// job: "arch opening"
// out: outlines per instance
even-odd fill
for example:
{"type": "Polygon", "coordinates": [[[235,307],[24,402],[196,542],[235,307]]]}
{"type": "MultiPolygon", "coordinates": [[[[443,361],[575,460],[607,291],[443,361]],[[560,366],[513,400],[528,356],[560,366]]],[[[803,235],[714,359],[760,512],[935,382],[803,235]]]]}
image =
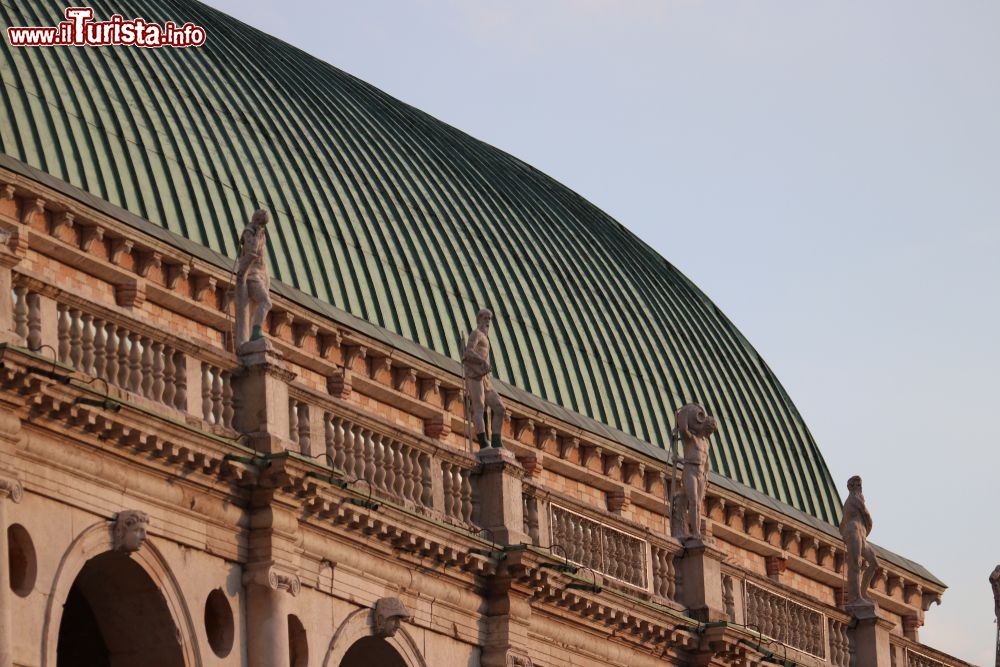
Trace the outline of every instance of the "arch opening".
{"type": "Polygon", "coordinates": [[[371,667],[376,664],[380,667],[408,667],[406,662],[393,646],[380,637],[370,636],[360,639],[351,645],[341,661],[339,667],[371,667]]]}
{"type": "Polygon", "coordinates": [[[143,568],[128,556],[114,552],[105,552],[88,560],[75,579],[67,597],[59,627],[56,667],[185,667],[179,633],[162,593],[143,568]]]}

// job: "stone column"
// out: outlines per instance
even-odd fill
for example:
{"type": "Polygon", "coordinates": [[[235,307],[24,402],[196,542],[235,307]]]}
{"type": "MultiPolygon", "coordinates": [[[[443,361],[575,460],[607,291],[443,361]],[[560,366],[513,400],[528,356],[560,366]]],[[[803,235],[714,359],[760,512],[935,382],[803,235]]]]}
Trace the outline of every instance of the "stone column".
{"type": "Polygon", "coordinates": [[[20,483],[15,479],[0,477],[0,667],[12,667],[13,661],[13,644],[11,611],[12,595],[10,586],[8,557],[9,549],[7,534],[8,523],[6,506],[8,497],[13,503],[19,503],[23,495],[23,489],[20,483]]]}
{"type": "Polygon", "coordinates": [[[288,384],[296,376],[281,360],[280,354],[272,348],[267,340],[263,338],[243,345],[239,355],[241,366],[235,379],[235,404],[239,407],[235,419],[235,426],[238,431],[249,436],[251,446],[258,451],[265,453],[277,453],[287,449],[289,434],[289,401],[288,384]]]}
{"type": "Polygon", "coordinates": [[[847,605],[846,610],[853,616],[853,622],[848,630],[848,635],[852,648],[855,664],[867,667],[891,667],[891,659],[889,634],[894,624],[878,614],[877,609],[873,604],[861,602],[851,605],[847,605]]]}
{"type": "Polygon", "coordinates": [[[249,667],[286,667],[289,663],[288,617],[292,598],[298,594],[301,585],[297,575],[280,572],[272,566],[250,566],[244,574],[247,598],[247,651],[249,667]]]}
{"type": "Polygon", "coordinates": [[[689,616],[703,622],[712,622],[726,620],[722,591],[721,564],[726,555],[709,541],[697,538],[688,538],[682,541],[684,548],[681,556],[676,559],[677,572],[682,583],[680,601],[686,607],[689,616]]]}
{"type": "Polygon", "coordinates": [[[481,667],[509,667],[513,665],[532,665],[528,633],[531,623],[532,610],[529,600],[531,591],[520,585],[512,574],[520,569],[520,563],[526,551],[509,552],[499,571],[488,582],[486,592],[486,632],[481,651],[480,663],[481,667]]]}
{"type": "Polygon", "coordinates": [[[530,543],[530,537],[524,533],[522,483],[524,472],[513,453],[505,448],[489,447],[476,452],[481,466],[476,477],[478,488],[480,513],[479,525],[490,532],[497,544],[506,545],[530,543]]]}

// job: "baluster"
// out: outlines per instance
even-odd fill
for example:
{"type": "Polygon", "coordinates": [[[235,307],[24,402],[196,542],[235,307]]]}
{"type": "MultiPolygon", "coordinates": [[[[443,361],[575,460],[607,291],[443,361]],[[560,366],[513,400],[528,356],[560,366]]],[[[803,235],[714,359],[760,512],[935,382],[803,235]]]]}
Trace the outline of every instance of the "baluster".
{"type": "Polygon", "coordinates": [[[407,466],[405,470],[407,478],[407,490],[406,499],[416,504],[419,502],[419,497],[422,490],[419,478],[420,467],[419,466],[419,451],[409,447],[406,452],[407,466]]]}
{"type": "Polygon", "coordinates": [[[132,342],[127,331],[119,326],[118,333],[119,343],[117,353],[117,363],[118,369],[117,384],[124,389],[129,389],[129,384],[130,368],[129,361],[132,342]]]}
{"type": "Polygon", "coordinates": [[[222,371],[222,384],[223,388],[222,397],[223,409],[222,413],[223,425],[227,428],[232,428],[235,411],[233,403],[233,393],[231,372],[227,371],[222,371]]]}
{"type": "Polygon", "coordinates": [[[288,402],[289,426],[289,439],[293,444],[297,444],[299,435],[298,424],[298,415],[297,404],[295,400],[290,398],[288,402]]]}
{"type": "Polygon", "coordinates": [[[334,467],[335,451],[334,443],[335,439],[335,430],[334,421],[329,412],[323,412],[324,439],[324,449],[326,465],[332,468],[334,467]]]}
{"type": "Polygon", "coordinates": [[[81,315],[81,345],[82,349],[81,356],[81,365],[80,370],[88,375],[93,374],[94,350],[94,335],[91,327],[93,319],[91,314],[85,313],[81,315]]]}
{"type": "Polygon", "coordinates": [[[354,476],[361,479],[365,478],[365,449],[367,437],[367,433],[365,429],[359,426],[355,432],[353,455],[354,476]]]}
{"type": "Polygon", "coordinates": [[[385,459],[382,436],[379,434],[373,434],[372,438],[373,458],[374,472],[372,482],[373,486],[377,489],[384,492],[385,472],[384,465],[385,459]]]}
{"type": "Polygon", "coordinates": [[[343,421],[339,418],[334,418],[331,422],[334,428],[333,439],[333,450],[332,467],[343,470],[344,466],[344,441],[345,437],[343,421]]]}
{"type": "Polygon", "coordinates": [[[163,400],[164,383],[163,344],[155,341],[152,345],[152,374],[151,399],[158,402],[163,400]]]}
{"type": "Polygon", "coordinates": [[[307,404],[298,403],[298,440],[300,452],[305,455],[311,455],[311,425],[309,415],[309,408],[307,404]]]}
{"type": "Polygon", "coordinates": [[[370,484],[374,477],[375,468],[374,461],[374,453],[373,432],[367,429],[364,433],[364,477],[370,484]]]}
{"type": "Polygon", "coordinates": [[[202,416],[205,421],[211,422],[212,414],[211,391],[211,374],[209,365],[204,362],[201,365],[201,372],[202,416]]]}
{"type": "Polygon", "coordinates": [[[175,381],[176,389],[174,397],[174,406],[183,411],[187,411],[187,373],[186,358],[182,352],[176,351],[174,355],[175,381]]]}
{"type": "Polygon", "coordinates": [[[345,472],[346,479],[354,479],[353,468],[354,456],[353,452],[355,436],[354,432],[355,426],[349,423],[345,423],[344,430],[344,458],[342,468],[345,472]]]}
{"type": "Polygon", "coordinates": [[[29,293],[27,297],[28,310],[27,319],[27,325],[28,329],[27,338],[27,345],[30,350],[39,350],[42,345],[41,296],[34,293],[29,293]]]}
{"type": "Polygon", "coordinates": [[[28,334],[28,322],[27,287],[23,286],[16,286],[13,290],[15,296],[14,307],[14,332],[23,339],[26,339],[28,334]]]}
{"type": "Polygon", "coordinates": [[[527,512],[528,534],[531,540],[532,544],[538,545],[540,543],[539,528],[538,503],[537,498],[528,497],[527,512]]]}
{"type": "Polygon", "coordinates": [[[111,322],[106,322],[106,337],[105,356],[106,362],[105,379],[112,384],[117,384],[118,366],[118,358],[117,354],[118,344],[116,333],[117,328],[115,324],[111,322]]]}
{"type": "MultiPolygon", "coordinates": [[[[404,500],[411,500],[413,489],[412,460],[410,456],[409,447],[401,447],[402,461],[401,472],[402,478],[401,483],[401,494],[404,500]]],[[[457,492],[457,486],[455,488],[457,492]]]]}
{"type": "Polygon", "coordinates": [[[420,475],[422,490],[420,501],[423,506],[429,508],[433,507],[433,493],[431,477],[431,460],[430,456],[426,454],[422,454],[419,459],[420,467],[420,475]]]}
{"type": "Polygon", "coordinates": [[[176,379],[175,359],[176,351],[169,346],[165,346],[163,352],[163,385],[162,402],[168,406],[175,407],[175,401],[176,389],[175,385],[176,379]]]}
{"type": "Polygon", "coordinates": [[[399,444],[398,441],[388,439],[383,442],[384,448],[384,456],[382,466],[384,469],[384,485],[387,493],[394,497],[398,497],[396,486],[396,459],[398,455],[399,444]]]}
{"type": "Polygon", "coordinates": [[[140,340],[142,349],[141,364],[141,392],[144,397],[150,398],[152,393],[152,385],[153,381],[152,372],[153,357],[151,340],[147,337],[142,337],[140,340]]]}
{"type": "Polygon", "coordinates": [[[453,511],[454,507],[453,500],[453,492],[451,472],[451,464],[447,462],[442,462],[441,466],[443,486],[444,496],[444,512],[445,516],[449,517],[453,516],[453,511]]]}
{"type": "Polygon", "coordinates": [[[130,342],[129,363],[129,371],[128,386],[129,390],[137,393],[141,391],[143,374],[142,373],[142,355],[140,338],[139,334],[131,333],[129,337],[130,342]]]}
{"type": "Polygon", "coordinates": [[[469,471],[462,470],[461,492],[462,498],[462,519],[466,525],[471,525],[472,521],[472,489],[469,471]]]}
{"type": "Polygon", "coordinates": [[[79,370],[82,357],[82,345],[81,312],[77,309],[70,309],[70,363],[73,368],[79,370]]]}
{"type": "Polygon", "coordinates": [[[93,321],[94,331],[93,346],[94,350],[93,367],[93,373],[95,377],[106,379],[107,365],[107,353],[106,322],[102,319],[96,319],[93,321]]]}
{"type": "Polygon", "coordinates": [[[222,386],[221,369],[212,367],[212,380],[211,395],[213,424],[222,424],[222,419],[223,408],[222,401],[222,386]]]}
{"type": "Polygon", "coordinates": [[[57,324],[58,348],[58,360],[62,363],[68,363],[70,345],[69,341],[70,335],[70,320],[67,306],[63,304],[57,304],[58,317],[57,324]]]}

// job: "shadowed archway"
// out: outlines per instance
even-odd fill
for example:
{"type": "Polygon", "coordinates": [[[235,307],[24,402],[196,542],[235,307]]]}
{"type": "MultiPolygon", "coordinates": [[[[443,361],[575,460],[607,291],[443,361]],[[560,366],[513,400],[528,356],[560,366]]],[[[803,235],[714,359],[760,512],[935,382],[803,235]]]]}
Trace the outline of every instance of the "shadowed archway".
{"type": "Polygon", "coordinates": [[[59,627],[56,667],[185,667],[179,634],[162,593],[142,567],[126,555],[114,552],[105,552],[88,560],[75,579],[67,597],[59,627]]]}
{"type": "Polygon", "coordinates": [[[406,663],[397,651],[387,642],[383,639],[373,636],[361,638],[352,645],[342,659],[338,667],[407,667],[406,663]]]}

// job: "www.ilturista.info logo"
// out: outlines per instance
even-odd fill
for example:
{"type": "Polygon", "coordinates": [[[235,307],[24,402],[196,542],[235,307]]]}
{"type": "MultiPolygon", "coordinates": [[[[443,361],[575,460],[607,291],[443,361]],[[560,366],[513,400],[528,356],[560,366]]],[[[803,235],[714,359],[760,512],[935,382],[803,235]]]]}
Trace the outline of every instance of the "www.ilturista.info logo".
{"type": "Polygon", "coordinates": [[[179,26],[170,20],[162,25],[140,18],[126,20],[120,15],[113,15],[108,21],[93,21],[94,9],[86,7],[72,7],[65,10],[65,20],[53,27],[7,27],[9,44],[16,47],[83,46],[108,46],[121,45],[148,48],[201,46],[206,40],[206,29],[189,22],[179,26]]]}

